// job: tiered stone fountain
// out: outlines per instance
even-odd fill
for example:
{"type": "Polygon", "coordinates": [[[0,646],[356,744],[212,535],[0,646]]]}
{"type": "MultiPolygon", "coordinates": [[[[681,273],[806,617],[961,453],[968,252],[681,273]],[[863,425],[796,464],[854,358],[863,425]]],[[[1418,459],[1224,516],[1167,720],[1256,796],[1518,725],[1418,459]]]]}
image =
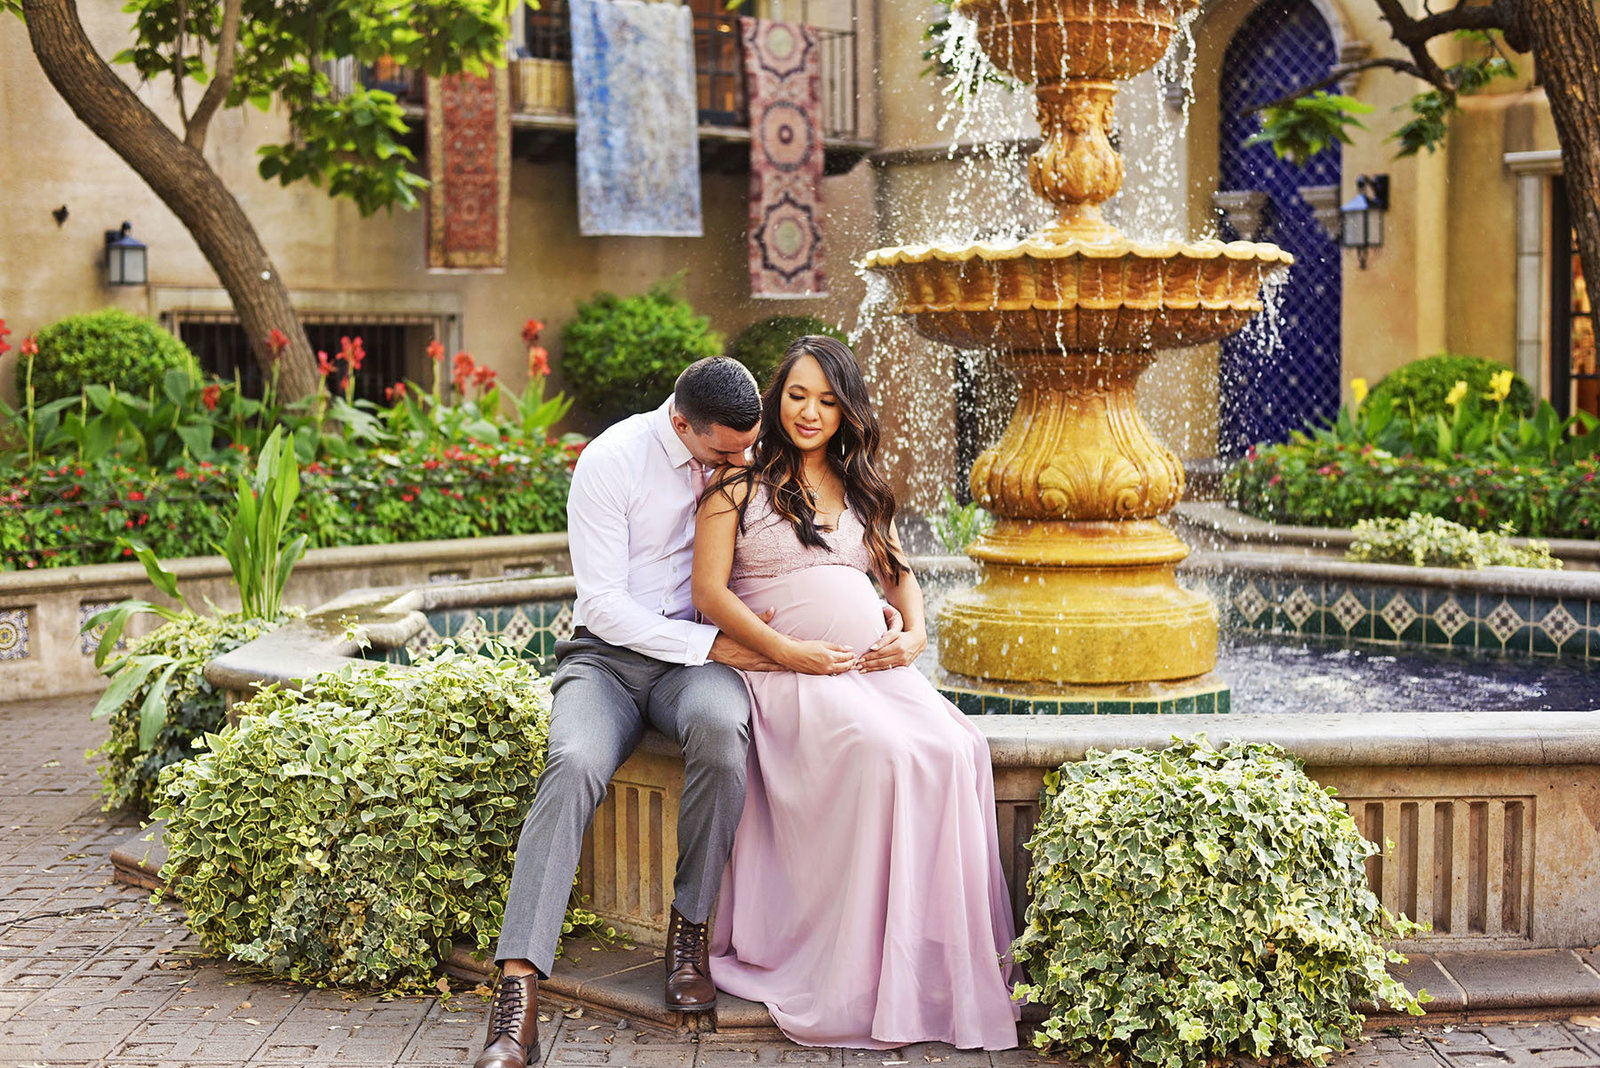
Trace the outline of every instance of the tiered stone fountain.
{"type": "Polygon", "coordinates": [[[1117,83],[1148,69],[1166,52],[1177,18],[1200,0],[958,0],[955,10],[976,20],[982,49],[997,66],[1034,88],[1043,143],[1028,164],[1032,189],[1058,208],[1057,222],[1020,243],[898,247],[870,252],[864,264],[889,279],[894,309],[934,342],[996,351],[1022,384],[1018,404],[1000,443],[981,454],[970,475],[974,497],[997,517],[996,526],[969,550],[982,572],[975,588],[950,596],[939,617],[939,658],[949,693],[993,697],[984,710],[1086,710],[1099,701],[1127,698],[1129,711],[1168,710],[1197,695],[1213,709],[1226,709],[1225,687],[1208,676],[1216,661],[1217,611],[1205,595],[1178,586],[1174,570],[1189,550],[1160,520],[1181,498],[1184,471],[1174,454],[1157,442],[1135,408],[1135,382],[1161,349],[1214,342],[1236,331],[1264,307],[1259,293],[1265,277],[1292,264],[1292,257],[1272,244],[1215,241],[1144,243],[1128,239],[1105,221],[1099,207],[1121,188],[1125,166],[1110,140],[1117,83]]]}

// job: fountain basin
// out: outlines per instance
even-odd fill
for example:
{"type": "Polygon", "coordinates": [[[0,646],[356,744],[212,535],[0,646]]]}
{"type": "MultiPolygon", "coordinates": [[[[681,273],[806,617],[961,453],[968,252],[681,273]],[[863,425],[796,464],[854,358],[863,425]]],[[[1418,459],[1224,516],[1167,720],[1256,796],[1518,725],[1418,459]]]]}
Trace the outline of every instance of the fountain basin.
{"type": "Polygon", "coordinates": [[[915,246],[880,249],[868,254],[862,265],[887,277],[893,292],[891,310],[911,318],[919,332],[933,340],[965,348],[1001,347],[1011,351],[1048,352],[1088,359],[1101,352],[1142,352],[1214,342],[1241,329],[1264,306],[1259,290],[1294,262],[1290,254],[1268,243],[1215,241],[1146,243],[1119,237],[1108,241],[1054,240],[1038,236],[1022,242],[915,246]]]}
{"type": "Polygon", "coordinates": [[[1021,81],[1047,83],[1064,79],[1127,79],[1153,66],[1166,51],[1181,13],[1199,7],[1199,0],[1183,0],[1171,5],[1140,0],[959,0],[954,10],[976,21],[981,45],[994,64],[1021,81]]]}

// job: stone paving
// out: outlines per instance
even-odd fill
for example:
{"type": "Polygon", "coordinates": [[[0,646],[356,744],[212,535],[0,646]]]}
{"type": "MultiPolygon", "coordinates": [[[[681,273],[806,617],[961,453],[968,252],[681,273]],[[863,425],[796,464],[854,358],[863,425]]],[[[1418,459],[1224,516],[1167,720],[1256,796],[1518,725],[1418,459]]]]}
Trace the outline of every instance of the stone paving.
{"type": "MultiPolygon", "coordinates": [[[[90,698],[0,704],[0,930],[0,1068],[282,1066],[366,1068],[470,1064],[480,1037],[485,999],[469,991],[442,998],[381,999],[266,980],[202,955],[175,905],[151,903],[148,893],[111,884],[110,850],[136,827],[131,818],[101,813],[92,795],[97,781],[83,754],[103,737],[104,726],[87,721],[90,698]]],[[[545,1026],[545,1065],[709,1068],[781,1064],[983,1068],[1065,1063],[1023,1050],[989,1054],[926,1044],[887,1052],[800,1048],[773,1034],[675,1036],[621,1020],[551,1006],[545,1026]]],[[[1600,1029],[1569,1020],[1379,1030],[1334,1063],[1340,1068],[1600,1068],[1600,1029]]]]}

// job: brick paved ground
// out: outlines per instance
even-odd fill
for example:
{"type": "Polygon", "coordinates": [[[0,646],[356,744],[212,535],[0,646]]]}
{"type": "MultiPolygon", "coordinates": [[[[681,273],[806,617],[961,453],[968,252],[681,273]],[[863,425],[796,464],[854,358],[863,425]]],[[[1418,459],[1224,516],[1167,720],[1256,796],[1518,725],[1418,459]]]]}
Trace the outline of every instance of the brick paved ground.
{"type": "MultiPolygon", "coordinates": [[[[109,850],[135,827],[129,819],[103,815],[92,797],[96,779],[82,757],[103,735],[103,727],[87,721],[87,698],[0,705],[0,932],[0,1068],[244,1066],[335,1065],[357,1068],[470,1064],[480,1033],[485,1001],[474,994],[387,1001],[255,979],[225,964],[202,957],[173,905],[152,905],[146,893],[112,885],[109,850]]],[[[887,1053],[799,1048],[776,1038],[716,1035],[689,1041],[617,1020],[552,1012],[546,1026],[546,1065],[709,1068],[788,1064],[979,1068],[1061,1063],[1023,1051],[999,1054],[965,1053],[943,1046],[916,1046],[887,1053]]],[[[1339,1068],[1600,1068],[1600,1031],[1563,1021],[1380,1031],[1334,1065],[1339,1068]]]]}

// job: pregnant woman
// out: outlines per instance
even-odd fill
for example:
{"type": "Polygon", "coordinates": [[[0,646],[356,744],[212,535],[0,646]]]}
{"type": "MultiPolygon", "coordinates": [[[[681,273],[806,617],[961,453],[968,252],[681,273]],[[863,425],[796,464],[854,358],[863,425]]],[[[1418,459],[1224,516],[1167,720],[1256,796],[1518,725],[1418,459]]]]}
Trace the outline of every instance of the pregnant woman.
{"type": "Polygon", "coordinates": [[[692,588],[696,609],[730,636],[789,670],[745,673],[753,698],[746,801],[721,889],[712,944],[711,973],[719,989],[767,1004],[777,1025],[799,1044],[880,1049],[937,1040],[965,1048],[1005,1049],[1017,1045],[1017,1010],[1008,993],[1010,910],[998,853],[990,759],[984,736],[911,665],[875,670],[863,657],[886,631],[874,576],[912,634],[925,634],[923,598],[893,529],[893,493],[876,467],[880,429],[852,351],[832,338],[809,336],[792,343],[764,398],[761,431],[749,467],[727,470],[702,500],[697,521],[692,588]]]}

